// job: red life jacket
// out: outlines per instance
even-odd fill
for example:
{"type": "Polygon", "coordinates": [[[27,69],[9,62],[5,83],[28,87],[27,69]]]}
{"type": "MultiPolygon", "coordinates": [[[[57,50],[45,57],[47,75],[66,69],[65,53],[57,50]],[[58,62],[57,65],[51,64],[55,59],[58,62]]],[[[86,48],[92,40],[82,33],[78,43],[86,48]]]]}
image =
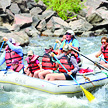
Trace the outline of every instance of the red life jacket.
{"type": "Polygon", "coordinates": [[[50,55],[48,54],[44,54],[43,58],[42,59],[42,67],[43,69],[47,69],[56,70],[56,63],[52,61],[50,55]]]}
{"type": "Polygon", "coordinates": [[[24,59],[18,54],[14,51],[10,50],[12,49],[7,48],[5,49],[6,53],[5,58],[6,64],[7,66],[11,66],[12,60],[16,59],[20,61],[20,63],[22,63],[22,59],[24,59]]]}
{"type": "Polygon", "coordinates": [[[101,45],[101,50],[105,60],[108,61],[108,48],[102,47],[101,45]]]}
{"type": "Polygon", "coordinates": [[[36,64],[36,60],[38,60],[39,56],[38,55],[34,55],[32,59],[30,61],[28,56],[25,60],[27,61],[29,70],[33,75],[35,71],[40,69],[41,68],[37,65],[39,64],[36,64]]]}
{"type": "MultiPolygon", "coordinates": [[[[72,63],[70,63],[70,60],[68,60],[67,56],[63,56],[60,60],[61,63],[68,71],[69,72],[74,69],[74,65],[73,67],[72,63]]],[[[65,69],[59,64],[59,72],[67,73],[65,69]]]]}
{"type": "Polygon", "coordinates": [[[10,69],[16,72],[20,72],[20,71],[23,67],[24,65],[23,64],[19,64],[17,68],[17,69],[14,70],[12,65],[10,69]]]}

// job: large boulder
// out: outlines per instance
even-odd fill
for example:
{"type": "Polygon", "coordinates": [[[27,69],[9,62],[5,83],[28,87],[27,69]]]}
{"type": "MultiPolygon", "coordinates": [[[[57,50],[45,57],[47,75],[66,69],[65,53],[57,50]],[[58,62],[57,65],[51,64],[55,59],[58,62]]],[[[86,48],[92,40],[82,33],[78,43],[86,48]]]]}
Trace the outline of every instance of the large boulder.
{"type": "Polygon", "coordinates": [[[72,30],[79,32],[80,31],[81,32],[82,30],[82,32],[86,31],[90,31],[93,27],[92,25],[85,20],[83,19],[78,19],[80,20],[73,21],[72,20],[69,24],[72,30]]]}
{"type": "Polygon", "coordinates": [[[5,13],[6,7],[7,7],[11,5],[11,0],[0,0],[0,5],[2,8],[5,13]]]}
{"type": "Polygon", "coordinates": [[[0,32],[1,36],[0,37],[0,45],[3,41],[3,37],[7,37],[9,39],[10,38],[14,38],[16,42],[16,43],[20,43],[21,46],[24,46],[29,44],[29,38],[27,34],[25,32],[21,31],[19,32],[17,32],[13,33],[15,32],[8,33],[4,33],[0,32]]]}
{"type": "Polygon", "coordinates": [[[15,14],[14,20],[15,18],[14,22],[12,31],[13,29],[14,31],[17,26],[20,28],[24,28],[30,26],[32,23],[32,18],[30,14],[15,14]]]}

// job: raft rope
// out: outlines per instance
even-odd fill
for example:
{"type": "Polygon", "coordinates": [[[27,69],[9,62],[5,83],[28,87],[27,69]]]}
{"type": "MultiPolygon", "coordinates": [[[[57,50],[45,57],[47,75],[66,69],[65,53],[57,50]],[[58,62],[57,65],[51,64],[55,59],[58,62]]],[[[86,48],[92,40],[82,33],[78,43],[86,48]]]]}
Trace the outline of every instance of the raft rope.
{"type": "Polygon", "coordinates": [[[91,78],[89,78],[84,75],[83,76],[85,80],[86,83],[86,80],[90,81],[94,87],[95,87],[95,86],[90,79],[91,78]]]}

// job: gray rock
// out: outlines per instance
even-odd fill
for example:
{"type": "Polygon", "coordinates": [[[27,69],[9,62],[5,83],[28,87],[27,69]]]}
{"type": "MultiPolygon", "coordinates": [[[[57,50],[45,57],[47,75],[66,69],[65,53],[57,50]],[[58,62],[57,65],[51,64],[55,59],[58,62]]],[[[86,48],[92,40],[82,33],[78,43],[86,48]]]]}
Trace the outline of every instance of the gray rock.
{"type": "Polygon", "coordinates": [[[5,12],[6,8],[7,7],[11,5],[11,0],[0,0],[0,4],[4,12],[5,12]]]}
{"type": "Polygon", "coordinates": [[[65,33],[64,29],[63,28],[61,29],[55,30],[54,32],[54,36],[55,36],[59,37],[64,35],[65,33]]]}
{"type": "Polygon", "coordinates": [[[44,36],[54,36],[54,34],[50,31],[52,30],[48,29],[44,31],[43,31],[41,35],[44,36]]]}
{"type": "Polygon", "coordinates": [[[92,31],[88,31],[84,32],[80,35],[83,37],[87,37],[94,36],[94,32],[92,31]]]}
{"type": "Polygon", "coordinates": [[[12,12],[8,9],[6,9],[6,13],[8,17],[9,21],[10,24],[11,22],[11,25],[14,21],[14,16],[12,12]]]}
{"type": "Polygon", "coordinates": [[[99,29],[94,31],[94,35],[97,36],[102,35],[107,33],[107,32],[106,28],[102,28],[104,29],[99,29]]]}
{"type": "Polygon", "coordinates": [[[44,18],[39,24],[37,27],[38,30],[41,31],[45,31],[46,29],[46,22],[44,18]]]}
{"type": "Polygon", "coordinates": [[[30,14],[15,14],[15,19],[14,17],[15,21],[13,25],[13,31],[14,29],[15,31],[14,27],[17,25],[19,25],[20,28],[25,28],[23,27],[31,26],[32,22],[32,18],[30,14]]]}
{"type": "Polygon", "coordinates": [[[32,17],[32,22],[33,20],[32,25],[32,26],[37,27],[37,26],[41,20],[39,19],[38,15],[36,15],[32,17]]]}
{"type": "Polygon", "coordinates": [[[92,24],[98,23],[103,21],[103,18],[97,13],[93,13],[87,17],[86,18],[87,21],[92,24]]]}
{"type": "Polygon", "coordinates": [[[31,16],[34,16],[39,14],[42,13],[43,10],[39,7],[35,7],[31,9],[30,12],[31,16]]]}
{"type": "Polygon", "coordinates": [[[33,37],[38,37],[40,34],[40,32],[34,28],[33,27],[29,27],[25,29],[25,34],[26,32],[28,36],[33,37]]]}
{"type": "Polygon", "coordinates": [[[70,26],[72,30],[77,31],[82,31],[82,32],[91,30],[93,27],[92,25],[85,20],[81,19],[74,21],[69,23],[70,26]]]}
{"type": "Polygon", "coordinates": [[[58,17],[53,16],[52,18],[54,23],[56,23],[65,27],[69,28],[69,24],[60,18],[58,17]]]}
{"type": "Polygon", "coordinates": [[[20,32],[13,32],[7,35],[9,39],[10,38],[14,38],[16,41],[16,42],[20,43],[21,46],[24,46],[29,44],[29,38],[27,34],[23,31],[18,31],[20,32]]]}
{"type": "Polygon", "coordinates": [[[1,26],[0,27],[0,32],[6,33],[10,33],[10,30],[5,27],[1,26]]]}
{"type": "Polygon", "coordinates": [[[0,18],[0,26],[4,25],[3,24],[3,20],[1,16],[0,18]]]}
{"type": "Polygon", "coordinates": [[[19,14],[20,13],[20,9],[17,3],[12,3],[9,9],[10,9],[13,14],[19,14]]]}

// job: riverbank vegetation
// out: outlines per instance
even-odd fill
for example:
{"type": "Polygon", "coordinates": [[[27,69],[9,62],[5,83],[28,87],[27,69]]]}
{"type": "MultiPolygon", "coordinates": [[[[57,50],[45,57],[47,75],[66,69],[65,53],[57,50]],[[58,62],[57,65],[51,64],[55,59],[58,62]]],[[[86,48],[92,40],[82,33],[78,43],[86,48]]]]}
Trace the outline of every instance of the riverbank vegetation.
{"type": "MultiPolygon", "coordinates": [[[[74,17],[75,17],[74,13],[78,13],[83,7],[84,9],[84,0],[82,3],[81,0],[42,0],[43,2],[47,7],[47,9],[53,9],[53,11],[56,11],[59,17],[60,17],[64,20],[66,20],[70,18],[70,19],[74,17]]],[[[37,2],[40,0],[35,0],[37,2]]]]}

